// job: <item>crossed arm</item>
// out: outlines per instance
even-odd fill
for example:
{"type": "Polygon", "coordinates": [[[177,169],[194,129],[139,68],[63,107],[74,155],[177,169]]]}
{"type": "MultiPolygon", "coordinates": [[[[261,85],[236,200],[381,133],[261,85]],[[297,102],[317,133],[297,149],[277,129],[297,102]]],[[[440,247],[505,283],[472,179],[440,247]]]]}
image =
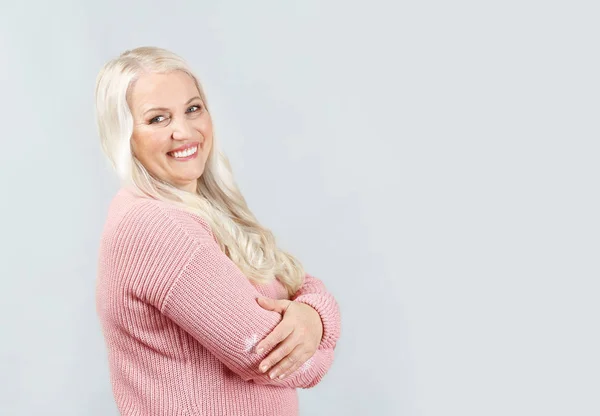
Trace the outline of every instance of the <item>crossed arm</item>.
{"type": "Polygon", "coordinates": [[[190,241],[183,231],[175,237],[185,241],[177,245],[152,242],[145,249],[147,255],[168,263],[164,266],[159,275],[149,277],[140,295],[197,340],[231,370],[245,380],[257,383],[297,388],[310,388],[317,384],[325,375],[333,361],[333,340],[338,332],[332,311],[330,295],[318,292],[319,286],[310,278],[294,299],[316,305],[323,322],[323,338],[315,354],[300,368],[282,379],[270,379],[269,374],[259,371],[259,363],[269,354],[268,350],[258,354],[253,347],[268,335],[283,320],[280,313],[263,309],[256,300],[261,295],[237,266],[220,249],[214,240],[190,241]]]}
{"type": "Polygon", "coordinates": [[[294,299],[312,305],[319,311],[323,324],[323,336],[319,347],[313,356],[300,368],[283,379],[271,379],[269,375],[259,370],[259,364],[269,351],[259,354],[255,352],[254,345],[268,335],[282,319],[279,313],[262,309],[255,300],[260,294],[230,259],[214,244],[204,244],[199,246],[184,269],[170,289],[162,309],[163,313],[193,336],[230,369],[245,380],[261,384],[267,384],[306,388],[312,387],[318,383],[328,370],[333,360],[333,348],[339,332],[339,326],[330,295],[319,291],[323,289],[312,277],[304,289],[294,299]]]}
{"type": "Polygon", "coordinates": [[[337,303],[331,294],[327,292],[324,283],[307,273],[301,287],[292,297],[292,301],[284,299],[277,300],[261,298],[258,303],[266,309],[276,311],[283,314],[283,319],[271,333],[255,347],[259,353],[264,349],[272,352],[259,364],[262,372],[268,371],[271,378],[277,377],[281,378],[286,377],[303,366],[319,349],[326,350],[333,350],[340,333],[340,317],[337,303]]]}
{"type": "Polygon", "coordinates": [[[310,305],[318,312],[323,324],[323,333],[321,341],[315,353],[302,367],[281,379],[271,379],[268,373],[260,372],[259,365],[269,352],[256,353],[255,345],[269,335],[282,320],[280,313],[263,309],[256,300],[262,296],[241,271],[221,250],[211,235],[199,234],[197,225],[190,227],[167,215],[164,221],[157,221],[155,217],[139,216],[130,230],[133,234],[152,235],[152,238],[143,238],[136,241],[131,258],[137,258],[141,262],[134,267],[146,277],[136,289],[136,295],[155,307],[193,337],[232,371],[245,380],[257,383],[296,388],[309,388],[317,384],[325,375],[333,361],[335,344],[340,330],[339,312],[333,296],[326,292],[323,283],[308,274],[303,284],[292,300],[310,305]]]}
{"type": "Polygon", "coordinates": [[[259,353],[264,349],[272,352],[262,361],[259,368],[264,372],[268,371],[271,378],[277,377],[283,378],[300,368],[313,356],[318,349],[334,349],[340,332],[340,322],[339,309],[337,303],[331,294],[327,292],[324,284],[313,276],[306,274],[302,286],[295,294],[292,301],[285,299],[280,300],[261,298],[258,303],[267,310],[273,310],[283,314],[283,320],[271,333],[255,347],[259,353]]]}
{"type": "Polygon", "coordinates": [[[303,284],[293,297],[293,301],[304,303],[314,308],[319,314],[321,318],[323,326],[323,333],[319,348],[324,350],[329,349],[334,349],[339,338],[341,330],[341,324],[340,313],[338,304],[332,294],[328,292],[323,282],[310,274],[306,273],[305,279],[303,284]]]}

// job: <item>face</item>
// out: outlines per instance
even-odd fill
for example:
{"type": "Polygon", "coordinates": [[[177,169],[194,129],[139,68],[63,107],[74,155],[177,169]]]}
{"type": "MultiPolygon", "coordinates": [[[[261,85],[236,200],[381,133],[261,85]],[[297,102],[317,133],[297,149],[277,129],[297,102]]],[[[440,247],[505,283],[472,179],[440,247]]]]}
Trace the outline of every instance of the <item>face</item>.
{"type": "Polygon", "coordinates": [[[211,118],[204,105],[193,79],[183,71],[173,71],[168,73],[152,73],[141,75],[133,85],[128,100],[134,123],[132,142],[133,152],[137,158],[152,175],[181,189],[196,193],[197,179],[202,175],[212,145],[213,135],[211,118]]]}

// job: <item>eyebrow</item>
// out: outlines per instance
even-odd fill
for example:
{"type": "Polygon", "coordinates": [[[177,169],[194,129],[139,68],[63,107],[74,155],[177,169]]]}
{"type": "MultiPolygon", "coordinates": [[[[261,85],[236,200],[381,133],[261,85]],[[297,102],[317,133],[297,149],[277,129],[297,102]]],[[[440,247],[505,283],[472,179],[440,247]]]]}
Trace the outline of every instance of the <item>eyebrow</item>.
{"type": "MultiPolygon", "coordinates": [[[[163,107],[154,107],[147,110],[143,113],[144,115],[149,112],[154,111],[167,111],[170,109],[163,107]]],[[[187,105],[189,104],[196,99],[201,99],[201,97],[199,96],[194,96],[187,101],[185,105],[187,105]]]]}

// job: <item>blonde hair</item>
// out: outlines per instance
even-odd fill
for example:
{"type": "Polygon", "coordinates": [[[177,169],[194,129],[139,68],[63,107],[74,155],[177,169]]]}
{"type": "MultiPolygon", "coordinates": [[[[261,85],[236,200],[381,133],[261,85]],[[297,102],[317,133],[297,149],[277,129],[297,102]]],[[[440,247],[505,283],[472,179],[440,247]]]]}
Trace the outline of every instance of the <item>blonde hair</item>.
{"type": "Polygon", "coordinates": [[[285,286],[290,297],[298,290],[304,278],[305,272],[299,261],[290,254],[278,248],[273,233],[259,223],[248,207],[246,202],[234,180],[229,160],[220,149],[213,133],[213,142],[203,174],[198,179],[195,193],[186,192],[151,175],[132,152],[131,141],[133,130],[133,118],[127,99],[132,85],[142,73],[164,73],[178,70],[186,73],[194,80],[207,111],[209,107],[201,84],[189,66],[182,58],[170,51],[156,47],[140,47],[124,52],[104,65],[96,79],[96,117],[102,148],[122,182],[140,194],[172,203],[203,218],[211,228],[221,249],[252,282],[267,283],[276,278],[285,286]]]}

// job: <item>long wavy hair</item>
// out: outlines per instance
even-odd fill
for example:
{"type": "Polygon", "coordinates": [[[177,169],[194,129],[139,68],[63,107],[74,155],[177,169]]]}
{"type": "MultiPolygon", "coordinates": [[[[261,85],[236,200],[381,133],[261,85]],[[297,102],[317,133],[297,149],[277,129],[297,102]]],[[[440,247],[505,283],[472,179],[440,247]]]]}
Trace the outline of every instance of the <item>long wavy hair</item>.
{"type": "Polygon", "coordinates": [[[132,150],[133,117],[128,102],[128,95],[133,84],[142,73],[165,73],[176,70],[186,72],[194,81],[207,111],[209,107],[201,84],[189,65],[179,56],[172,52],[159,47],[140,47],[124,52],[119,56],[107,62],[97,76],[95,93],[96,101],[96,118],[102,148],[123,184],[128,186],[141,195],[171,203],[204,219],[211,228],[222,251],[234,262],[250,281],[262,284],[277,278],[286,288],[290,297],[299,289],[306,274],[300,262],[290,254],[278,248],[273,233],[259,223],[248,207],[234,179],[229,161],[220,149],[213,130],[213,142],[203,174],[197,180],[196,192],[192,193],[182,190],[152,175],[135,156],[132,150]]]}

